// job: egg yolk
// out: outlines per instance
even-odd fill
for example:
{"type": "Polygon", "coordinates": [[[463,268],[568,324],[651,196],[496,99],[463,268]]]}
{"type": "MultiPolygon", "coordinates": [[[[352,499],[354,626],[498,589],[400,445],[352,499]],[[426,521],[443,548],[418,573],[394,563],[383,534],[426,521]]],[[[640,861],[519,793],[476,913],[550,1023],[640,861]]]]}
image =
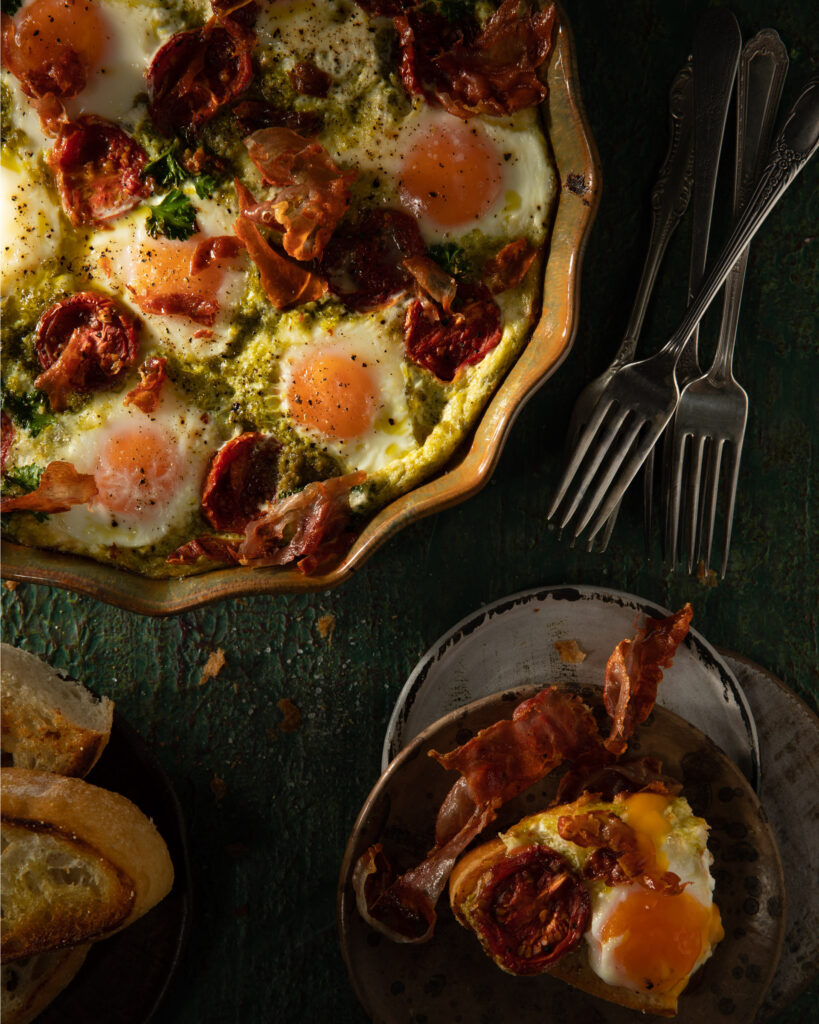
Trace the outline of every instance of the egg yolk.
{"type": "Polygon", "coordinates": [[[293,367],[287,390],[287,400],[290,413],[296,422],[331,439],[345,440],[359,437],[373,425],[377,404],[377,385],[371,370],[363,363],[351,355],[327,354],[305,360],[293,367]]]}
{"type": "Polygon", "coordinates": [[[601,931],[601,941],[620,940],[613,949],[613,959],[622,974],[638,989],[665,992],[686,981],[702,953],[723,937],[719,912],[716,906],[704,906],[685,891],[675,896],[635,887],[635,891],[618,903],[601,931]]]}
{"type": "Polygon", "coordinates": [[[183,475],[183,466],[171,439],[154,427],[135,426],[122,429],[110,436],[100,451],[94,475],[98,490],[95,501],[114,514],[148,516],[162,511],[172,498],[183,475]]]}
{"type": "Polygon", "coordinates": [[[45,66],[58,62],[68,50],[76,51],[87,69],[92,70],[99,66],[112,36],[104,15],[96,5],[88,0],[33,0],[15,19],[15,33],[21,56],[30,67],[45,66]]]}
{"type": "Polygon", "coordinates": [[[453,119],[452,124],[444,127],[438,125],[422,134],[413,144],[404,159],[399,184],[402,198],[417,216],[424,215],[439,226],[446,228],[462,226],[479,219],[494,206],[502,192],[504,181],[502,156],[478,125],[472,125],[453,119]]]}
{"type": "Polygon", "coordinates": [[[197,299],[213,299],[221,286],[228,260],[213,260],[195,273],[191,273],[191,261],[202,237],[198,236],[188,241],[179,241],[160,239],[141,244],[132,255],[131,286],[138,296],[157,296],[170,293],[187,295],[197,299]]]}
{"type": "Polygon", "coordinates": [[[641,850],[646,859],[647,869],[661,872],[668,869],[668,858],[660,848],[671,830],[671,824],[664,813],[670,803],[670,798],[662,794],[646,792],[631,795],[625,802],[623,819],[634,831],[641,850]]]}

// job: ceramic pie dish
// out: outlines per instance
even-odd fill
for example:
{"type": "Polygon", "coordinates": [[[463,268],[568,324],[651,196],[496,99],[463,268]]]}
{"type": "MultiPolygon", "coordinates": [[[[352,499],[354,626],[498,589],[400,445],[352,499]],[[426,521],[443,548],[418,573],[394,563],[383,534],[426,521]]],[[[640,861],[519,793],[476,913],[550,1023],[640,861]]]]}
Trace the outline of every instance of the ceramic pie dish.
{"type": "Polygon", "coordinates": [[[322,574],[307,576],[295,569],[238,567],[220,568],[185,578],[155,579],[136,575],[78,556],[24,546],[2,539],[2,576],[15,581],[41,583],[80,592],[134,612],[146,614],[173,614],[231,596],[323,590],[343,582],[395,533],[417,520],[468,499],[489,481],[513,422],[527,400],[557,369],[569,351],[576,331],[582,256],[600,196],[600,165],[580,99],[571,29],[561,9],[548,73],[549,95],[542,108],[557,171],[559,190],[543,284],[542,314],[520,356],[487,405],[477,423],[444,471],[384,507],[369,521],[340,562],[322,574]]]}

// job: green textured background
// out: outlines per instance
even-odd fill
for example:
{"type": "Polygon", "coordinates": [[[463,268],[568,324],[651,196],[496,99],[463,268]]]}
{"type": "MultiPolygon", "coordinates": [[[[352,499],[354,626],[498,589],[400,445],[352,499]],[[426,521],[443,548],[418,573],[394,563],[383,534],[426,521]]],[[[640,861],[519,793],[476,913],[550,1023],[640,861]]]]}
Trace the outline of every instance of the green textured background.
{"type": "MultiPolygon", "coordinates": [[[[688,53],[694,24],[708,3],[565,1],[576,42],[583,96],[603,166],[603,198],[584,262],[581,321],[573,351],[558,373],[523,410],[490,485],[466,504],[415,525],[381,549],[356,577],[336,591],[298,597],[241,599],[168,619],[144,619],[65,592],[28,585],[2,590],[4,639],[33,651],[115,699],[119,710],[145,737],[172,778],[187,811],[197,912],[187,954],[156,1020],[160,1024],[253,1024],[264,1021],[363,1021],[338,950],[334,916],[337,875],[349,829],[378,774],[383,733],[397,693],[417,660],[444,630],[478,606],[524,588],[568,582],[617,587],[671,607],[693,601],[696,625],[710,641],[755,659],[816,707],[817,668],[815,484],[819,190],[818,160],[799,178],[753,243],[735,369],[751,398],[729,577],[712,589],[662,566],[657,540],[650,560],[645,555],[637,496],[627,500],[606,555],[569,549],[544,524],[572,401],[584,383],[608,363],[625,325],[648,238],[648,195],[666,147],[667,87],[688,53]],[[219,676],[200,687],[203,664],[214,649],[223,647],[227,661],[219,676]],[[301,709],[301,725],[293,733],[280,730],[282,697],[301,709]],[[220,800],[211,787],[214,775],[226,783],[220,800]]],[[[786,103],[816,68],[816,4],[746,0],[732,4],[746,38],[765,26],[778,29],[792,56],[786,103]]],[[[688,252],[685,226],[672,244],[646,321],[645,337],[658,342],[674,328],[683,306],[688,252]]],[[[819,987],[815,982],[777,1023],[817,1019],[819,987]]]]}

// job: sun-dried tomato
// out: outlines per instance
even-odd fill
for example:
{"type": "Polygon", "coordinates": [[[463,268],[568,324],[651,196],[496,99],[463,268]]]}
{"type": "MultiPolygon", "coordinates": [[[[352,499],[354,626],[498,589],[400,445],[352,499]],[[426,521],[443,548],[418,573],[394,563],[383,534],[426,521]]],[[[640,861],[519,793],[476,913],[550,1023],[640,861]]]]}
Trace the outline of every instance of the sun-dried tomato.
{"type": "Polygon", "coordinates": [[[35,380],[35,386],[48,394],[52,409],[59,411],[65,408],[69,393],[105,390],[117,383],[137,359],[139,322],[126,310],[109,297],[95,292],[81,292],[55,303],[41,317],[35,330],[35,348],[44,371],[35,380]]]}
{"type": "Polygon", "coordinates": [[[257,432],[246,432],[232,439],[222,446],[212,460],[202,493],[202,506],[206,516],[215,529],[241,533],[250,521],[261,514],[261,505],[275,498],[278,482],[278,467],[281,445],[273,437],[257,432]]]}
{"type": "Polygon", "coordinates": [[[65,212],[74,225],[101,224],[116,218],[132,209],[151,193],[151,186],[140,176],[148,158],[141,146],[114,123],[94,115],[84,115],[76,121],[63,124],[49,158],[65,212]]]}
{"type": "Polygon", "coordinates": [[[334,233],[325,250],[321,265],[331,291],[350,308],[359,311],[368,311],[386,307],[413,287],[415,279],[403,263],[406,259],[425,255],[426,248],[416,219],[408,213],[392,209],[377,209],[369,213],[358,223],[341,225],[334,233]]]}
{"type": "Polygon", "coordinates": [[[470,914],[481,938],[496,961],[506,970],[521,975],[540,973],[577,947],[588,925],[591,912],[590,896],[582,881],[563,857],[547,846],[532,845],[508,854],[480,877],[475,892],[475,902],[470,914]]]}
{"type": "Polygon", "coordinates": [[[448,312],[436,304],[425,300],[415,300],[408,308],[404,326],[405,347],[409,359],[430,371],[442,381],[451,381],[461,367],[477,363],[500,342],[502,335],[500,308],[485,285],[474,286],[461,284],[458,288],[455,301],[448,312]]]}
{"type": "Polygon", "coordinates": [[[146,79],[150,98],[149,113],[154,124],[163,134],[171,136],[178,130],[187,134],[215,116],[224,106],[239,96],[250,84],[253,74],[251,55],[255,42],[255,33],[233,17],[213,18],[200,28],[176,33],[156,53],[147,72],[146,79]]]}

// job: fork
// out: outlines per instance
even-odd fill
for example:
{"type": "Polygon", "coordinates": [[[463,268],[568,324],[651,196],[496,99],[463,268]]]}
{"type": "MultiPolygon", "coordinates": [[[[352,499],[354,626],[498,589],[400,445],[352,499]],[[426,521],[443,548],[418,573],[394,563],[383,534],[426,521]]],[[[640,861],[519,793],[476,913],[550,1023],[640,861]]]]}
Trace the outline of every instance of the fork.
{"type": "MultiPolygon", "coordinates": [[[[689,574],[696,560],[705,525],[707,530],[705,567],[710,565],[716,510],[723,459],[726,463],[727,508],[721,575],[725,577],[742,447],[747,419],[748,396],[732,375],[732,361],[742,292],[749,251],[746,247],[726,281],[721,327],[714,361],[708,372],[684,386],[666,437],[668,496],[666,516],[666,547],[672,568],[676,562],[681,505],[685,506],[689,574]]],[[[776,32],[766,28],[746,44],[742,51],[737,82],[737,118],[736,159],[733,200],[735,217],[742,211],[759,173],[761,158],[768,148],[788,66],[787,50],[776,32]]]]}
{"type": "MultiPolygon", "coordinates": [[[[716,185],[724,134],[742,47],[742,37],[737,18],[726,8],[711,8],[696,24],[693,47],[694,89],[694,174],[687,305],[691,302],[704,277],[706,266],[716,185]]],[[[680,389],[703,374],[698,359],[699,328],[695,327],[676,367],[676,379],[680,389]]],[[[643,492],[644,528],[647,550],[650,544],[654,499],[654,453],[653,449],[644,465],[643,492]]],[[[662,447],[662,519],[666,516],[666,496],[669,491],[670,470],[669,449],[666,438],[662,447]]]]}
{"type": "Polygon", "coordinates": [[[597,404],[565,470],[547,518],[552,519],[561,505],[565,507],[558,525],[562,530],[578,512],[573,535],[574,539],[589,525],[592,540],[622,497],[673,414],[680,396],[674,371],[690,335],[724,283],[734,264],[769,214],[819,145],[819,74],[809,80],[787,117],[757,186],[676,332],[655,356],[623,367],[615,373],[597,404]]]}
{"type": "MultiPolygon", "coordinates": [[[[584,388],[575,402],[567,431],[566,452],[571,452],[605,387],[615,372],[633,359],[651,293],[669,240],[685,212],[690,200],[693,144],[693,84],[691,63],[686,63],[675,76],[669,94],[670,138],[668,151],[651,194],[652,218],[648,248],[633,305],[621,344],[608,368],[584,388]]],[[[618,512],[616,508],[606,523],[600,550],[605,552],[618,512]]]]}

